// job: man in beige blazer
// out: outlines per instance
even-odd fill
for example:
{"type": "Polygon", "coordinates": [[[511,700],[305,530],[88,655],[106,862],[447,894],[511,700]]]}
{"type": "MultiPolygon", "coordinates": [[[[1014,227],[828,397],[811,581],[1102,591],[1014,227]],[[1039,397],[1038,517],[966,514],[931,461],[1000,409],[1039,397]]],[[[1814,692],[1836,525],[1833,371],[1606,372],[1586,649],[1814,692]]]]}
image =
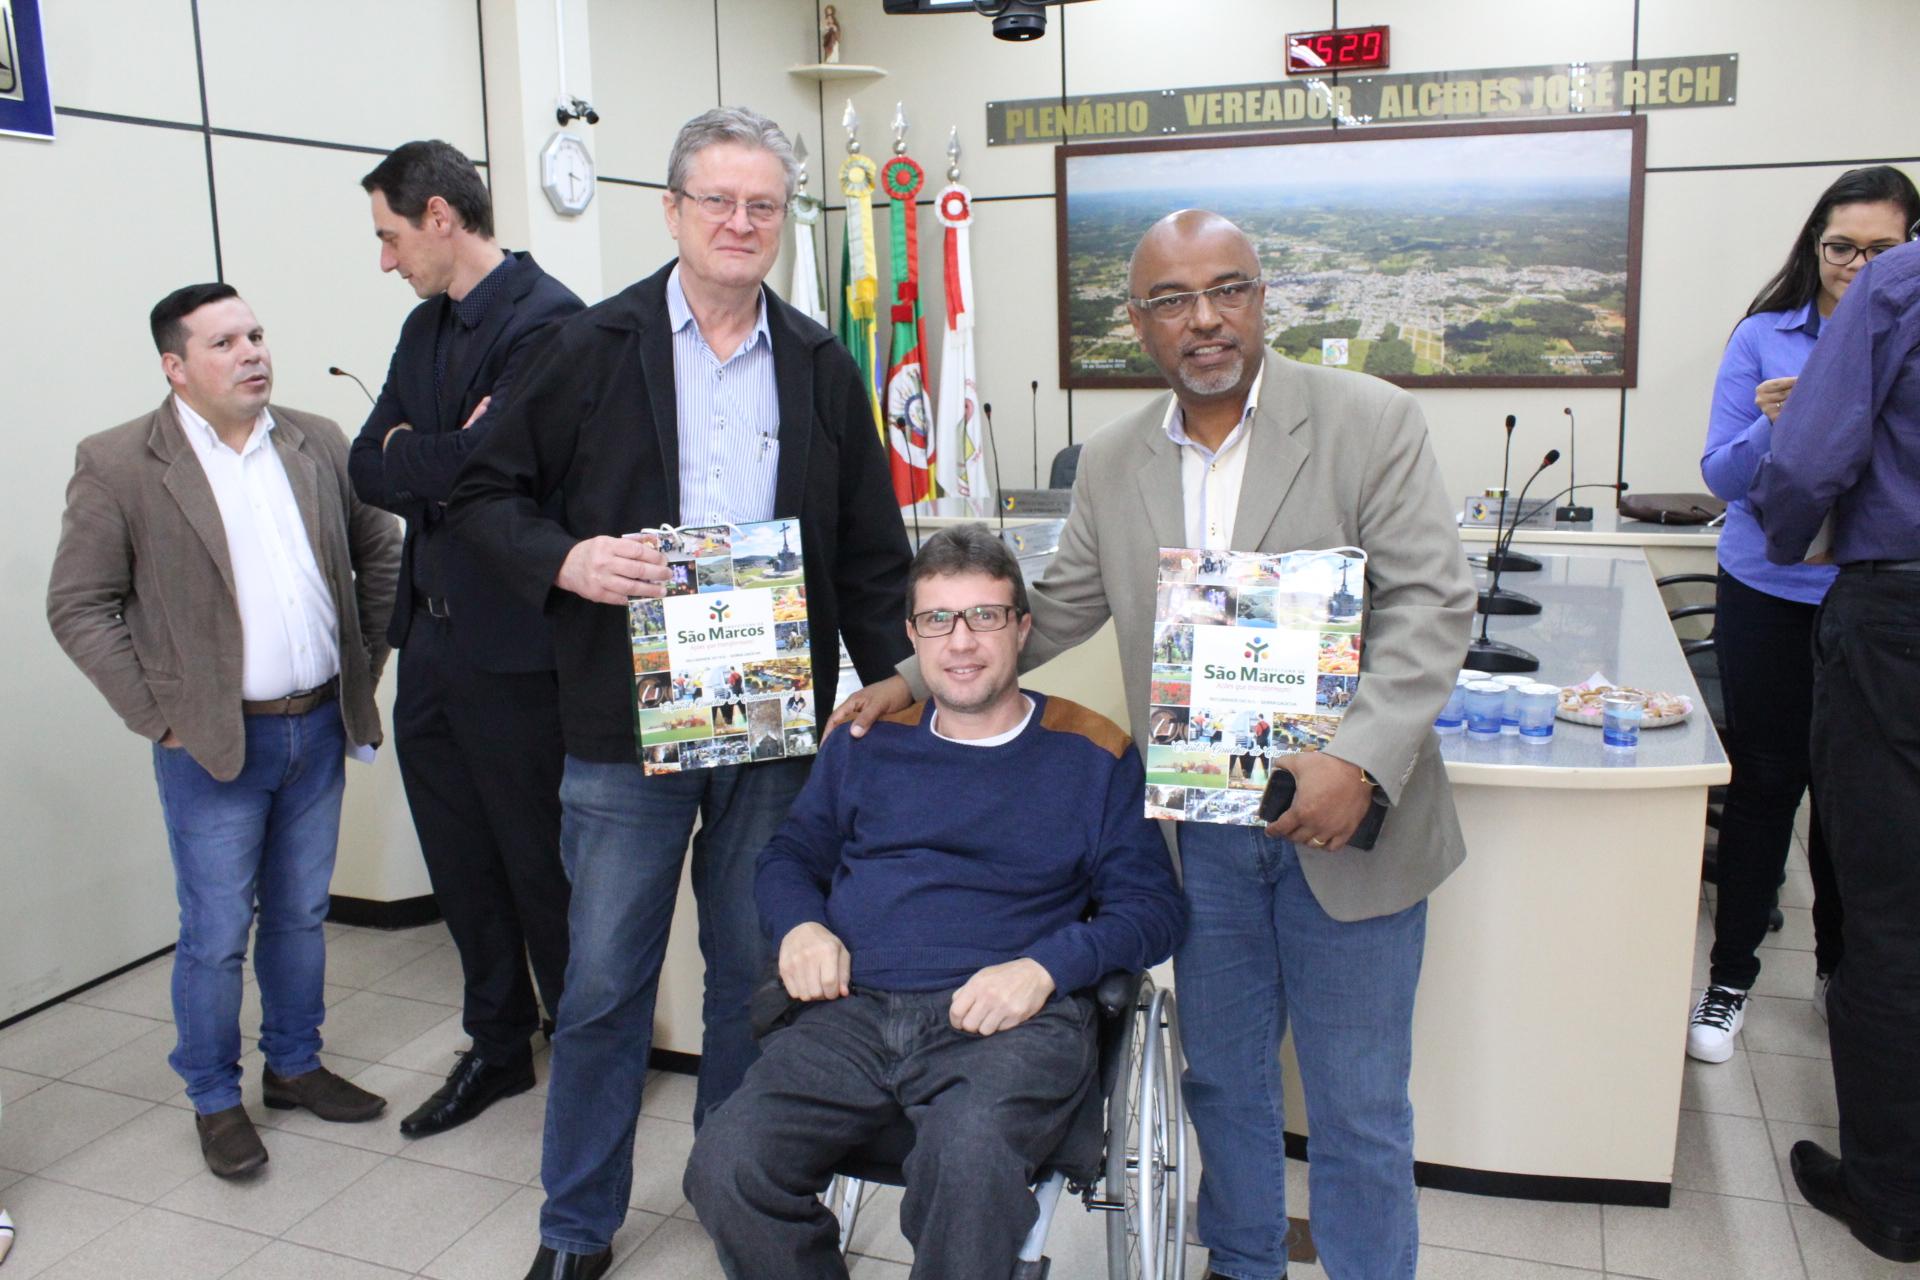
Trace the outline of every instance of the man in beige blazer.
{"type": "Polygon", "coordinates": [[[154,412],[81,441],[48,592],[48,617],[59,643],[133,732],[149,740],[175,870],[181,922],[171,989],[178,1042],[168,1061],[186,1082],[207,1164],[222,1177],[257,1169],[268,1156],[240,1100],[242,965],[258,906],[255,968],[262,999],[263,1094],[268,1107],[305,1107],[327,1120],[371,1120],[385,1103],[320,1066],[324,934],[348,749],[382,741],[373,691],[383,664],[401,540],[393,518],[356,500],[347,477],[347,441],[333,421],[268,403],[273,369],[261,326],[231,286],[211,283],[179,289],[156,305],[149,320],[171,393],[154,412]]]}
{"type": "MultiPolygon", "coordinates": [[[[1253,245],[1230,221],[1190,209],[1166,217],[1144,236],[1131,265],[1130,314],[1142,345],[1168,379],[1173,392],[1107,426],[1085,446],[1058,554],[1032,593],[1034,626],[1022,667],[1047,661],[1114,619],[1134,737],[1149,741],[1149,693],[1159,547],[1281,551],[1354,545],[1368,552],[1362,680],[1328,749],[1279,759],[1298,784],[1295,804],[1268,829],[1187,822],[1175,828],[1191,922],[1175,961],[1188,1066],[1184,1089],[1204,1161],[1198,1224],[1214,1277],[1266,1280],[1285,1275],[1287,1227],[1279,1043],[1290,1022],[1313,1126],[1310,1173],[1315,1240],[1330,1275],[1359,1280],[1413,1275],[1417,1248],[1409,1081],[1413,1004],[1423,948],[1426,898],[1464,857],[1460,831],[1431,726],[1462,664],[1474,607],[1471,579],[1419,407],[1408,394],[1372,377],[1293,363],[1264,348],[1262,272],[1253,245]],[[1345,847],[1378,789],[1392,806],[1373,850],[1345,847]]],[[[856,732],[921,691],[917,669],[904,663],[899,676],[855,694],[833,717],[856,732]]]]}

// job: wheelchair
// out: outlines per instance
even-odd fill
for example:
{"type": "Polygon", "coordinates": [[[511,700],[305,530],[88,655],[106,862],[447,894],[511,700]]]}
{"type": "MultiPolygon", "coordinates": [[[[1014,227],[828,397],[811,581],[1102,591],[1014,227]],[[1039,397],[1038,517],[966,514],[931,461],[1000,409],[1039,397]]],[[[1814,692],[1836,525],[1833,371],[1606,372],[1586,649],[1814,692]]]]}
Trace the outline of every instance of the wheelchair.
{"type": "MultiPolygon", "coordinates": [[[[1040,1212],[1019,1253],[1012,1280],[1047,1280],[1051,1262],[1043,1253],[1048,1230],[1063,1190],[1078,1196],[1089,1211],[1105,1213],[1109,1280],[1184,1280],[1188,1201],[1187,1122],[1178,1082],[1182,1066],[1174,993],[1158,989],[1146,973],[1111,973],[1093,991],[1099,1018],[1097,1079],[1074,1114],[1061,1145],[1038,1172],[1034,1192],[1040,1212]]],[[[823,1198],[840,1223],[840,1248],[844,1254],[852,1240],[864,1190],[870,1184],[904,1186],[903,1166],[915,1140],[912,1127],[903,1119],[840,1163],[823,1198]]]]}

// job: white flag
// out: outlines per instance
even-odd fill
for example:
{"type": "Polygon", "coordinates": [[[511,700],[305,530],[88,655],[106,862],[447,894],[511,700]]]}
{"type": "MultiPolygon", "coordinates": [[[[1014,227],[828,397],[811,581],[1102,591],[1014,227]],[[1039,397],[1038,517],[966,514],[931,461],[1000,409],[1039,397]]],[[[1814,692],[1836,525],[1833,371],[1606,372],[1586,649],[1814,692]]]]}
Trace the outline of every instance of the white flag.
{"type": "Polygon", "coordinates": [[[974,308],[970,259],[971,192],[955,182],[943,189],[937,202],[937,213],[946,230],[944,244],[946,320],[936,416],[936,479],[941,496],[937,501],[939,515],[990,515],[996,500],[988,480],[986,442],[980,418],[973,346],[974,308]]]}
{"type": "Polygon", "coordinates": [[[788,298],[789,303],[808,317],[825,326],[828,318],[822,304],[813,229],[820,215],[820,203],[812,197],[803,195],[795,198],[794,213],[795,228],[792,284],[788,298]]]}

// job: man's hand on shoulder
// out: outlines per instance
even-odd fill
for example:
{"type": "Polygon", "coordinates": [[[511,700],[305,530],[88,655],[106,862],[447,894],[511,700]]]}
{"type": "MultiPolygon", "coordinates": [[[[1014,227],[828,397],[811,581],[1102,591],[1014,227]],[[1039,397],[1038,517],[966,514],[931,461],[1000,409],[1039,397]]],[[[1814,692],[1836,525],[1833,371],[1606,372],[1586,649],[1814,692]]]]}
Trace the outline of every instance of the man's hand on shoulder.
{"type": "Polygon", "coordinates": [[[665,593],[664,583],[668,575],[664,557],[656,546],[638,539],[600,536],[583,539],[571,549],[555,578],[555,585],[594,603],[620,605],[635,597],[661,598],[665,593]]]}
{"type": "Polygon", "coordinates": [[[781,941],[778,960],[779,973],[785,988],[792,998],[803,1001],[833,1000],[850,994],[850,954],[838,937],[822,925],[815,922],[806,922],[791,929],[781,941]]]}
{"type": "Polygon", "coordinates": [[[905,709],[913,703],[912,695],[905,679],[896,674],[856,691],[837,706],[824,728],[823,739],[841,724],[847,724],[853,737],[862,737],[877,719],[905,709]]]}
{"type": "Polygon", "coordinates": [[[1366,815],[1373,791],[1359,766],[1318,750],[1283,756],[1274,765],[1295,775],[1296,795],[1290,807],[1264,829],[1267,835],[1322,849],[1337,849],[1345,845],[1366,815]]]}
{"type": "Polygon", "coordinates": [[[986,1036],[1018,1026],[1041,1010],[1055,990],[1055,984],[1046,969],[1035,960],[1024,958],[980,969],[953,995],[950,1008],[950,1023],[957,1029],[986,1036]]]}

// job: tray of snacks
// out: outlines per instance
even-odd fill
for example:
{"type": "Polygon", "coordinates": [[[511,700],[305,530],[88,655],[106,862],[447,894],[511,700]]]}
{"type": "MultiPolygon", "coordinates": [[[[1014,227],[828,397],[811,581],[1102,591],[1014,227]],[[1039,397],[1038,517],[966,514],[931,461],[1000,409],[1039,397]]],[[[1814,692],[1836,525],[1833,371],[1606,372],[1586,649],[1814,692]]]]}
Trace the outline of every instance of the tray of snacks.
{"type": "Polygon", "coordinates": [[[1695,707],[1689,696],[1614,685],[1597,674],[1581,684],[1560,688],[1556,718],[1569,722],[1599,727],[1603,719],[1603,701],[1608,694],[1619,692],[1639,695],[1645,702],[1641,727],[1649,729],[1678,724],[1689,718],[1695,707]]]}

